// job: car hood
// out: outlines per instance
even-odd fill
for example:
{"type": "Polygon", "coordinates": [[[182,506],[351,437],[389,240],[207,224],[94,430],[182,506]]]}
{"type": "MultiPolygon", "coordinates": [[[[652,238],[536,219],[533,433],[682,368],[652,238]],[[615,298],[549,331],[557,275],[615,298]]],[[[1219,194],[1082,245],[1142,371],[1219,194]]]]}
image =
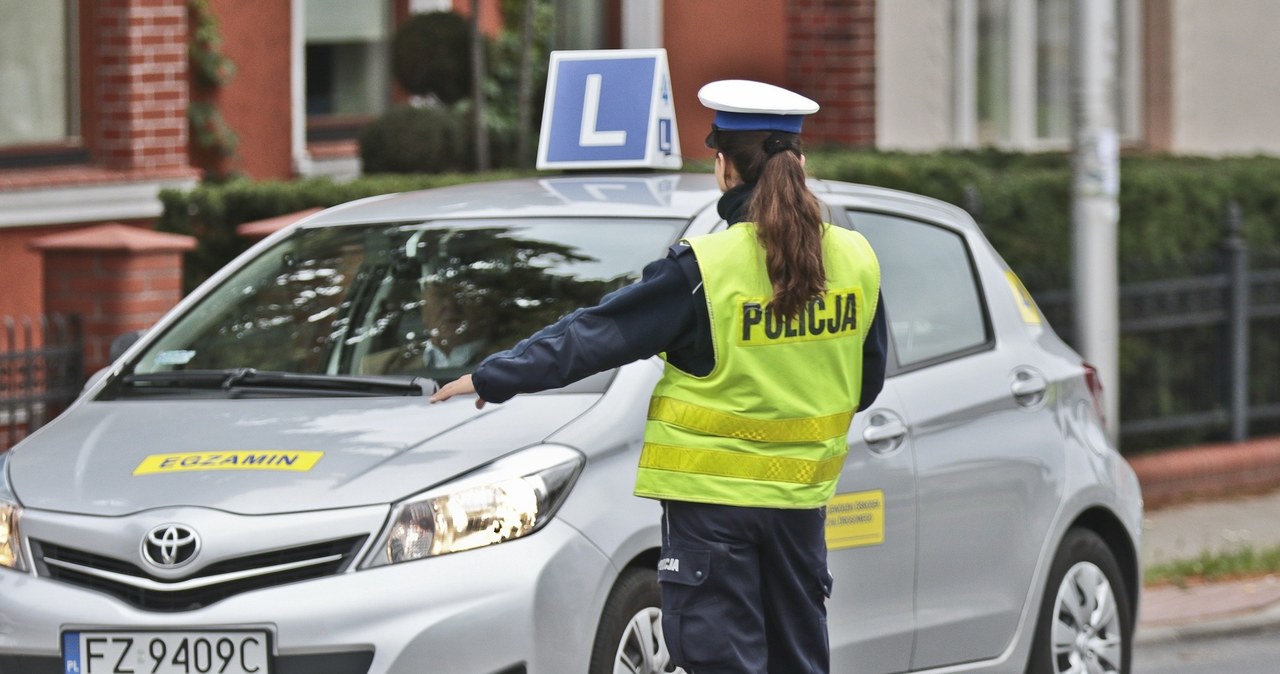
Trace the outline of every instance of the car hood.
{"type": "Polygon", "coordinates": [[[15,447],[9,458],[9,481],[20,503],[27,508],[100,515],[121,515],[167,506],[198,506],[245,514],[266,514],[388,503],[409,496],[510,452],[537,443],[586,410],[599,398],[598,394],[564,393],[517,397],[508,403],[476,410],[472,400],[462,399],[430,406],[423,398],[261,399],[84,402],[15,447]],[[188,470],[173,470],[182,460],[163,455],[199,453],[198,460],[187,456],[188,470]]]}

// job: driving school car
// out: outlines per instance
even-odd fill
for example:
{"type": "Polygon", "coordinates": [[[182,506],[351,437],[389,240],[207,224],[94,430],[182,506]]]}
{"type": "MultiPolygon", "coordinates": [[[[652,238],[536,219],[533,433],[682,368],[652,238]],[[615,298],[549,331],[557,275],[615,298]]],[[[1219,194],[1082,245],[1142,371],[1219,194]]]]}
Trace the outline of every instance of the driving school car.
{"type": "MultiPolygon", "coordinates": [[[[637,362],[552,391],[477,410],[468,399],[428,405],[428,393],[556,318],[628,283],[675,240],[726,228],[714,207],[720,194],[711,176],[657,173],[526,179],[377,197],[323,211],[259,243],[184,300],[88,386],[69,411],[0,458],[0,673],[292,674],[665,672],[667,662],[658,608],[659,504],[630,495],[651,391],[661,372],[659,359],[637,362]]],[[[1125,672],[1141,580],[1136,553],[1142,508],[1136,479],[1105,434],[1096,375],[1047,325],[1015,277],[964,211],[939,201],[884,189],[814,180],[829,223],[863,232],[878,253],[891,340],[885,391],[849,427],[849,454],[828,512],[827,537],[834,590],[828,604],[833,672],[1125,672]]]]}

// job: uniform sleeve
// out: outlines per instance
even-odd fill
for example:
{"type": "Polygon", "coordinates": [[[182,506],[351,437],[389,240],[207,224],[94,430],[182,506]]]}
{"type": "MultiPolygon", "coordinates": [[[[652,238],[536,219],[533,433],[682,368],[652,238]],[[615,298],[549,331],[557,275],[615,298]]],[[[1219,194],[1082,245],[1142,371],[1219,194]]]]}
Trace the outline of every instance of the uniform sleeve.
{"type": "Polygon", "coordinates": [[[888,338],[883,299],[882,295],[877,300],[876,311],[863,346],[863,374],[859,411],[863,411],[871,406],[883,388],[886,368],[888,338]]]}
{"type": "Polygon", "coordinates": [[[693,327],[696,323],[694,296],[685,275],[672,257],[651,262],[644,270],[641,281],[609,294],[596,306],[577,310],[519,343],[511,349],[491,355],[480,364],[473,374],[473,383],[480,397],[487,402],[501,403],[516,395],[562,387],[591,375],[663,352],[686,347],[693,338],[693,327]]]}

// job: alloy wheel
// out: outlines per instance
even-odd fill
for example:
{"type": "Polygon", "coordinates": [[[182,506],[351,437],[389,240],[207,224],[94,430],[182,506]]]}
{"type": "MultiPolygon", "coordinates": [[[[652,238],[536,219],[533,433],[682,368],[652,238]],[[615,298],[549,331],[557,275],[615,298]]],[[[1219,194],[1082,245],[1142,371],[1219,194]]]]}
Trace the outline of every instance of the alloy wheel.
{"type": "Polygon", "coordinates": [[[1093,562],[1083,561],[1072,566],[1064,576],[1057,593],[1052,628],[1053,670],[1059,674],[1119,674],[1123,651],[1121,623],[1114,590],[1105,573],[1093,562]]]}
{"type": "Polygon", "coordinates": [[[623,632],[614,660],[613,674],[666,674],[670,671],[684,672],[680,669],[668,670],[670,659],[662,633],[661,612],[659,608],[647,607],[633,615],[623,632]]]}

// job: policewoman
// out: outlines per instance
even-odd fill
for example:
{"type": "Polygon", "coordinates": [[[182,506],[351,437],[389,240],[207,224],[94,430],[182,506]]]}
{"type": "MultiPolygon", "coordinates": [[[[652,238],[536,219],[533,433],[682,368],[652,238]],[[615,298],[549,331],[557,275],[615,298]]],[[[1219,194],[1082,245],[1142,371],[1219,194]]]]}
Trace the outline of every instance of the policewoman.
{"type": "Polygon", "coordinates": [[[847,450],[847,434],[854,413],[870,405],[883,386],[886,336],[877,259],[862,235],[822,222],[820,203],[806,187],[800,132],[804,116],[818,111],[816,102],[785,89],[758,82],[727,80],[706,84],[698,99],[716,113],[707,145],[716,151],[715,174],[723,194],[717,209],[730,228],[682,242],[645,268],[641,282],[606,296],[599,305],[576,311],[506,351],[489,356],[472,374],[446,385],[431,398],[435,403],[460,394],[477,393],[477,406],[555,387],[634,361],[662,354],[667,364],[651,400],[634,493],[663,501],[663,547],[659,564],[664,635],[673,664],[693,674],[816,674],[830,671],[825,602],[831,591],[824,534],[826,503],[833,494],[847,450]]]}

